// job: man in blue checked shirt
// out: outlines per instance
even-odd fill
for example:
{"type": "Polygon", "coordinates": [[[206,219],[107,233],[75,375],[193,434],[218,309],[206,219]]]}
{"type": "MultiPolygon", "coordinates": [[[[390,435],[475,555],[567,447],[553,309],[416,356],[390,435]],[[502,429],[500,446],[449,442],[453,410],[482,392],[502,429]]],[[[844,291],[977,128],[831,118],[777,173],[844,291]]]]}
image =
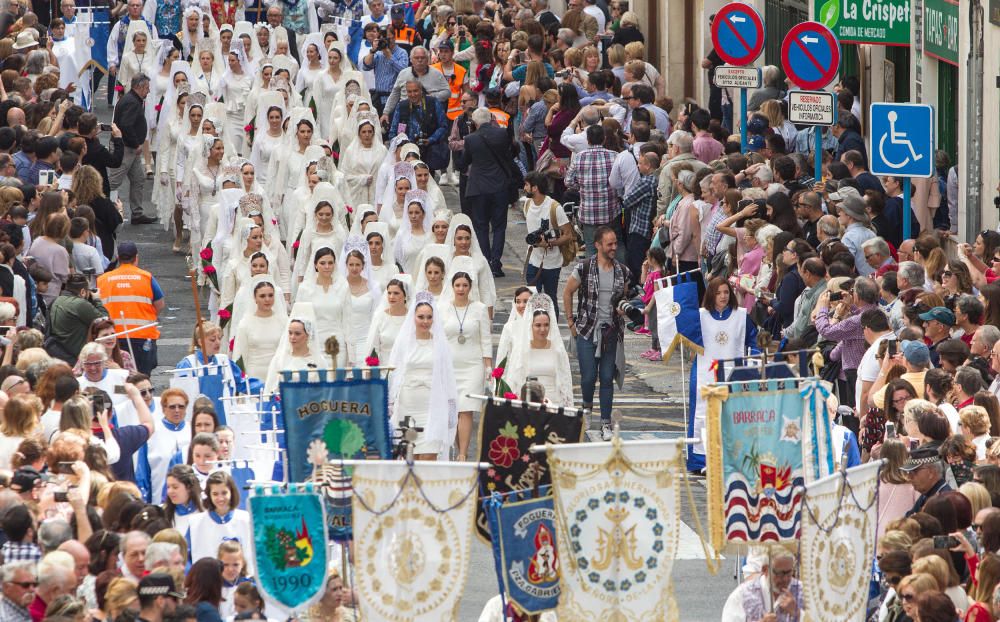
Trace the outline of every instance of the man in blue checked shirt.
{"type": "Polygon", "coordinates": [[[382,114],[387,100],[391,93],[398,75],[402,70],[409,66],[409,58],[407,52],[396,45],[395,36],[391,24],[388,29],[379,31],[379,36],[372,45],[372,49],[362,60],[364,71],[373,70],[375,78],[374,102],[378,113],[382,114]]]}

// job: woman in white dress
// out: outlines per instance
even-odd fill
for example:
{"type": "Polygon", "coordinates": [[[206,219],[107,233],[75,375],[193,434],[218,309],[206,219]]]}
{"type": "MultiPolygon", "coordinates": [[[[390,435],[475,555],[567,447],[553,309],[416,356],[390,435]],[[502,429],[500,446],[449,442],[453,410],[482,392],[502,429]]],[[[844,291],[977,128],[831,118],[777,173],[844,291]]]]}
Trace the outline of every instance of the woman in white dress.
{"type": "MultiPolygon", "coordinates": [[[[183,130],[179,133],[173,158],[173,176],[175,187],[175,221],[177,211],[180,211],[182,228],[190,230],[194,228],[191,221],[191,197],[185,195],[185,184],[188,180],[188,171],[193,168],[194,162],[199,159],[205,147],[202,131],[202,123],[204,115],[204,94],[194,93],[188,96],[184,116],[183,130]]],[[[180,243],[180,234],[175,233],[175,249],[180,243]]]]}
{"type": "Polygon", "coordinates": [[[237,292],[243,284],[250,280],[250,261],[252,256],[263,251],[264,230],[250,219],[240,218],[236,225],[237,233],[237,241],[220,277],[221,294],[220,299],[220,311],[228,309],[231,318],[232,309],[228,308],[233,304],[237,292]]]}
{"type": "Polygon", "coordinates": [[[291,306],[288,302],[287,293],[271,272],[271,263],[265,250],[252,254],[249,260],[249,280],[243,282],[236,294],[233,304],[232,317],[232,326],[238,326],[243,317],[252,313],[255,307],[255,301],[253,296],[252,287],[259,276],[266,276],[275,288],[276,309],[280,310],[283,315],[287,315],[288,310],[291,306]]]}
{"type": "Polygon", "coordinates": [[[510,353],[514,337],[517,333],[517,327],[523,319],[523,315],[528,301],[533,293],[528,287],[522,286],[515,290],[510,312],[502,330],[497,350],[496,359],[501,367],[510,353]]]}
{"type": "Polygon", "coordinates": [[[426,291],[432,294],[437,302],[446,293],[445,278],[447,267],[446,261],[438,255],[432,255],[424,262],[424,266],[419,278],[418,283],[426,286],[426,291]]]}
{"type": "Polygon", "coordinates": [[[321,246],[327,246],[331,248],[342,248],[348,236],[346,229],[334,216],[335,212],[330,194],[335,192],[331,185],[325,182],[319,182],[313,194],[316,202],[311,210],[301,234],[295,254],[295,265],[294,274],[300,282],[316,250],[321,246]]]}
{"type": "Polygon", "coordinates": [[[433,212],[431,231],[433,235],[433,244],[446,244],[448,235],[449,227],[453,212],[447,209],[437,209],[433,212]]]}
{"type": "Polygon", "coordinates": [[[316,112],[318,104],[313,88],[314,84],[327,70],[327,58],[321,35],[317,33],[312,33],[307,36],[303,47],[304,53],[304,61],[295,78],[295,91],[302,95],[304,104],[316,112]]]}
{"type": "Polygon", "coordinates": [[[407,313],[409,280],[407,275],[401,275],[387,282],[383,296],[383,302],[373,316],[364,347],[365,358],[372,355],[379,359],[380,363],[388,359],[407,313]]]}
{"type": "Polygon", "coordinates": [[[432,212],[427,194],[419,190],[411,190],[405,196],[405,219],[400,227],[395,240],[395,258],[405,273],[412,273],[416,264],[416,260],[423,248],[431,238],[431,226],[432,212]]]}
{"type": "Polygon", "coordinates": [[[441,457],[446,459],[454,438],[457,421],[458,390],[456,385],[451,352],[441,319],[436,311],[433,296],[426,292],[419,292],[411,309],[404,320],[389,357],[389,366],[394,368],[389,380],[389,405],[392,425],[398,428],[404,417],[411,417],[413,426],[424,429],[419,433],[414,449],[414,460],[436,460],[441,457]]]}
{"type": "Polygon", "coordinates": [[[193,90],[205,93],[211,99],[215,99],[218,95],[222,72],[216,66],[217,52],[209,45],[201,45],[197,53],[197,61],[198,67],[193,85],[193,90]]]}
{"type": "Polygon", "coordinates": [[[365,229],[366,233],[365,238],[368,243],[372,274],[377,282],[382,283],[397,277],[399,269],[395,262],[392,247],[392,241],[389,235],[387,223],[376,221],[369,224],[365,229]]]}
{"type": "Polygon", "coordinates": [[[315,311],[310,303],[296,301],[279,342],[277,350],[268,367],[265,389],[266,393],[274,393],[279,389],[280,373],[286,371],[297,371],[321,368],[328,368],[317,338],[315,311]]]}
{"type": "Polygon", "coordinates": [[[340,171],[344,174],[349,193],[347,199],[350,205],[375,204],[375,180],[379,167],[387,152],[385,146],[375,140],[378,118],[372,113],[359,118],[356,130],[357,138],[346,151],[341,150],[340,171]]]}
{"type": "Polygon", "coordinates": [[[282,123],[284,119],[284,104],[280,94],[272,92],[265,92],[260,95],[256,102],[258,106],[255,124],[255,130],[249,159],[255,168],[257,179],[263,187],[268,187],[268,180],[267,173],[271,165],[271,160],[281,145],[283,137],[282,123]]]}
{"type": "MultiPolygon", "coordinates": [[[[376,208],[381,213],[383,206],[383,201],[387,195],[387,191],[395,182],[396,164],[401,161],[400,154],[403,145],[407,143],[408,138],[405,134],[401,133],[395,136],[388,144],[385,157],[379,168],[376,180],[375,194],[376,200],[376,208]]],[[[415,176],[413,183],[409,189],[415,188],[415,176]]]]}
{"type": "MultiPolygon", "coordinates": [[[[265,61],[256,65],[256,69],[250,93],[247,100],[246,107],[246,123],[254,123],[258,114],[260,97],[266,93],[272,92],[273,90],[271,85],[275,70],[273,62],[265,61]]],[[[257,125],[255,131],[260,131],[263,126],[257,125]]]]}
{"type": "Polygon", "coordinates": [[[235,153],[242,154],[249,151],[244,149],[246,105],[254,75],[253,68],[248,59],[242,40],[238,39],[232,42],[231,47],[227,55],[228,66],[219,84],[218,95],[224,99],[227,119],[226,128],[228,141],[237,149],[235,153]]]}
{"type": "Polygon", "coordinates": [[[371,271],[371,266],[368,243],[362,237],[351,237],[345,242],[341,256],[341,273],[345,274],[350,296],[345,304],[345,330],[346,343],[341,345],[347,349],[347,365],[361,367],[367,355],[364,348],[374,312],[379,305],[382,291],[371,271]]]}
{"type": "Polygon", "coordinates": [[[428,193],[434,210],[448,210],[448,206],[442,191],[432,176],[428,165],[419,159],[413,161],[415,178],[418,189],[422,190],[428,193]]]}
{"type": "Polygon", "coordinates": [[[241,316],[236,327],[232,353],[232,357],[244,370],[249,378],[266,379],[270,362],[275,356],[282,333],[287,324],[284,302],[280,299],[274,280],[267,274],[262,274],[252,278],[246,287],[252,295],[255,311],[241,316]]]}
{"type": "Polygon", "coordinates": [[[310,98],[315,101],[317,119],[320,124],[321,137],[333,139],[332,111],[336,96],[343,88],[345,76],[350,75],[352,68],[343,51],[343,45],[339,42],[334,42],[329,48],[324,51],[326,55],[325,71],[314,80],[306,97],[307,102],[310,98]]]}
{"type": "MultiPolygon", "coordinates": [[[[146,23],[140,20],[130,22],[126,35],[126,42],[120,62],[117,78],[121,87],[121,95],[131,89],[131,80],[140,73],[151,77],[156,69],[157,50],[150,37],[150,32],[146,23]]],[[[147,175],[153,174],[153,162],[150,143],[150,134],[147,130],[147,136],[142,145],[143,158],[147,175]]],[[[156,100],[152,97],[146,97],[145,102],[145,114],[148,129],[155,126],[149,124],[149,120],[152,116],[156,100]]]]}
{"type": "Polygon", "coordinates": [[[178,143],[187,121],[184,115],[189,95],[185,86],[172,97],[171,106],[162,106],[159,112],[163,120],[156,134],[156,169],[152,195],[152,200],[157,209],[160,221],[167,231],[173,224],[174,232],[173,253],[182,253],[183,220],[180,206],[176,199],[175,160],[178,143]]]}
{"type": "Polygon", "coordinates": [[[146,98],[152,100],[153,115],[147,115],[147,123],[152,133],[152,146],[155,152],[157,146],[156,133],[159,128],[159,117],[164,108],[169,106],[170,98],[166,96],[171,89],[174,73],[174,64],[180,57],[180,52],[173,45],[160,45],[157,51],[157,58],[154,73],[150,75],[150,93],[146,98]]]}
{"type": "Polygon", "coordinates": [[[458,395],[458,414],[457,459],[462,462],[467,459],[473,424],[473,412],[479,409],[480,403],[475,399],[466,396],[470,394],[481,395],[486,390],[492,369],[492,346],[491,323],[484,303],[470,300],[469,294],[473,285],[472,277],[467,273],[458,271],[451,279],[452,300],[440,305],[444,329],[451,349],[458,395]]]}
{"type": "Polygon", "coordinates": [[[385,194],[376,207],[379,211],[380,219],[388,224],[393,235],[397,235],[403,221],[407,220],[405,199],[408,192],[415,189],[416,184],[412,164],[405,162],[399,162],[394,167],[391,184],[387,188],[385,194]]]}
{"type": "MultiPolygon", "coordinates": [[[[307,151],[314,142],[314,123],[308,110],[303,107],[292,110],[282,143],[271,158],[267,175],[271,203],[277,210],[280,205],[279,213],[282,221],[288,220],[289,226],[293,220],[291,207],[285,204],[285,198],[291,196],[301,183],[305,182],[308,161],[307,151]]],[[[288,231],[283,229],[287,239],[288,231]]]]}
{"type": "Polygon", "coordinates": [[[466,214],[456,214],[452,217],[449,227],[446,244],[451,247],[452,255],[452,264],[456,263],[456,258],[463,257],[469,258],[467,262],[459,260],[457,265],[449,265],[449,281],[451,274],[460,269],[465,269],[473,275],[474,289],[469,298],[485,303],[492,319],[496,300],[496,285],[489,263],[483,255],[479,244],[475,242],[475,236],[471,220],[466,214]]]}
{"type": "Polygon", "coordinates": [[[224,149],[222,138],[200,135],[199,140],[200,144],[195,143],[194,148],[201,150],[186,154],[191,160],[184,170],[181,202],[187,225],[191,232],[191,252],[193,260],[196,264],[200,261],[200,253],[211,240],[204,236],[213,231],[219,192],[221,188],[221,172],[224,149]]]}
{"type": "Polygon", "coordinates": [[[340,345],[337,360],[337,367],[345,367],[347,363],[347,323],[346,312],[350,294],[345,278],[341,275],[336,274],[336,257],[332,248],[323,246],[316,249],[311,258],[310,268],[295,295],[295,303],[308,302],[313,306],[316,325],[316,336],[319,343],[325,343],[328,337],[336,337],[340,345]]]}
{"type": "Polygon", "coordinates": [[[545,293],[535,293],[528,301],[523,319],[516,326],[517,335],[513,340],[512,349],[504,375],[505,380],[514,392],[520,394],[523,385],[529,377],[535,377],[544,388],[546,402],[552,405],[570,408],[574,407],[574,395],[569,358],[558,329],[553,302],[545,293]]]}

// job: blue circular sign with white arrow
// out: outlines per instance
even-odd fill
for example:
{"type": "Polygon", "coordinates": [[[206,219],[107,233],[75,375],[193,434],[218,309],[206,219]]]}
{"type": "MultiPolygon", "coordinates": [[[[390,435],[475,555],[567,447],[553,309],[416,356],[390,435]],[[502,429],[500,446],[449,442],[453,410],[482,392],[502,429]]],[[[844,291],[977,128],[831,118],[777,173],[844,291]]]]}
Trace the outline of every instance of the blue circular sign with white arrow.
{"type": "Polygon", "coordinates": [[[744,66],[753,63],[759,56],[763,50],[765,42],[765,31],[763,21],[758,13],[749,5],[739,2],[732,2],[717,12],[711,27],[711,34],[715,50],[722,60],[731,65],[744,66]]]}
{"type": "Polygon", "coordinates": [[[793,27],[783,40],[781,51],[782,65],[787,75],[796,85],[805,90],[817,90],[826,87],[838,73],[840,62],[840,44],[833,32],[826,26],[817,22],[803,22],[793,27]]]}

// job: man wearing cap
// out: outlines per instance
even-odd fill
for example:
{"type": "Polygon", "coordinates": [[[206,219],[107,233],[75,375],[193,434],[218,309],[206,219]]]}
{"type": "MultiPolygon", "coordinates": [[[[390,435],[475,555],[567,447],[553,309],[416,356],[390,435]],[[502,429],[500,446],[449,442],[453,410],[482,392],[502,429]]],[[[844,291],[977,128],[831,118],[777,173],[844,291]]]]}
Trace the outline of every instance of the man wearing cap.
{"type": "Polygon", "coordinates": [[[919,319],[924,322],[924,333],[926,338],[932,342],[929,347],[931,362],[935,367],[939,365],[939,358],[936,349],[940,343],[951,338],[951,329],[955,324],[956,321],[954,313],[949,309],[945,307],[934,307],[926,312],[919,315],[919,319]]]}
{"type": "Polygon", "coordinates": [[[885,409],[886,387],[886,379],[889,372],[894,366],[902,364],[906,370],[901,377],[913,386],[918,396],[924,394],[925,375],[930,366],[930,356],[929,349],[922,341],[912,340],[904,340],[900,342],[898,351],[896,355],[883,357],[881,368],[871,387],[868,402],[869,407],[885,409]]]}
{"type": "Polygon", "coordinates": [[[389,36],[394,36],[397,47],[398,46],[408,53],[413,49],[422,44],[422,38],[416,30],[405,23],[405,11],[403,3],[395,3],[390,10],[391,25],[394,34],[389,36]]]}
{"type": "Polygon", "coordinates": [[[862,199],[847,195],[838,206],[838,221],[844,231],[841,240],[854,256],[856,269],[861,276],[869,276],[875,271],[865,260],[862,245],[868,240],[875,237],[875,233],[870,228],[870,219],[862,199]]]}
{"type": "Polygon", "coordinates": [[[148,325],[157,321],[159,312],[165,307],[164,295],[154,276],[138,267],[138,251],[134,242],[126,241],[119,244],[119,267],[103,274],[97,280],[99,293],[118,332],[130,331],[127,336],[119,339],[119,345],[133,354],[138,371],[149,375],[157,364],[157,340],[160,334],[157,327],[148,325]]]}
{"type": "Polygon", "coordinates": [[[138,593],[140,609],[139,620],[146,622],[162,622],[166,616],[173,614],[179,601],[185,597],[179,592],[175,586],[173,578],[169,574],[161,573],[152,573],[139,580],[138,587],[138,593]]]}
{"type": "Polygon", "coordinates": [[[940,458],[937,447],[920,447],[911,451],[907,462],[902,466],[902,470],[907,476],[914,490],[921,493],[912,508],[905,514],[908,516],[921,511],[929,498],[941,492],[946,492],[951,490],[945,479],[945,471],[946,465],[940,458]]]}
{"type": "Polygon", "coordinates": [[[454,45],[449,39],[445,38],[439,42],[437,49],[437,57],[438,61],[431,66],[443,75],[448,82],[450,95],[447,101],[446,117],[452,122],[464,112],[461,102],[462,89],[465,83],[467,70],[462,66],[453,62],[454,50],[454,45]]]}
{"type": "Polygon", "coordinates": [[[76,272],[69,276],[60,294],[53,303],[50,309],[50,333],[51,339],[47,345],[49,353],[71,364],[75,364],[81,348],[87,342],[89,328],[94,320],[108,316],[108,312],[98,299],[91,293],[87,276],[76,272]]]}
{"type": "Polygon", "coordinates": [[[28,466],[22,466],[13,473],[10,484],[10,489],[19,495],[22,500],[36,502],[37,500],[37,488],[43,481],[41,474],[34,467],[28,466]]]}

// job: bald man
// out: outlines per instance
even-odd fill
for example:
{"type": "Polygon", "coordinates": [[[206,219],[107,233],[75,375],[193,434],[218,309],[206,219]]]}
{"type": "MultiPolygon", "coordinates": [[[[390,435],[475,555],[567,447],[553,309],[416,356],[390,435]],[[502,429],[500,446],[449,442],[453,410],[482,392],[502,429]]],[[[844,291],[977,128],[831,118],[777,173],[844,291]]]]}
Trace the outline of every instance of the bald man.
{"type": "Polygon", "coordinates": [[[6,120],[9,127],[19,126],[24,126],[26,122],[25,113],[21,108],[14,107],[7,110],[6,120]]]}

